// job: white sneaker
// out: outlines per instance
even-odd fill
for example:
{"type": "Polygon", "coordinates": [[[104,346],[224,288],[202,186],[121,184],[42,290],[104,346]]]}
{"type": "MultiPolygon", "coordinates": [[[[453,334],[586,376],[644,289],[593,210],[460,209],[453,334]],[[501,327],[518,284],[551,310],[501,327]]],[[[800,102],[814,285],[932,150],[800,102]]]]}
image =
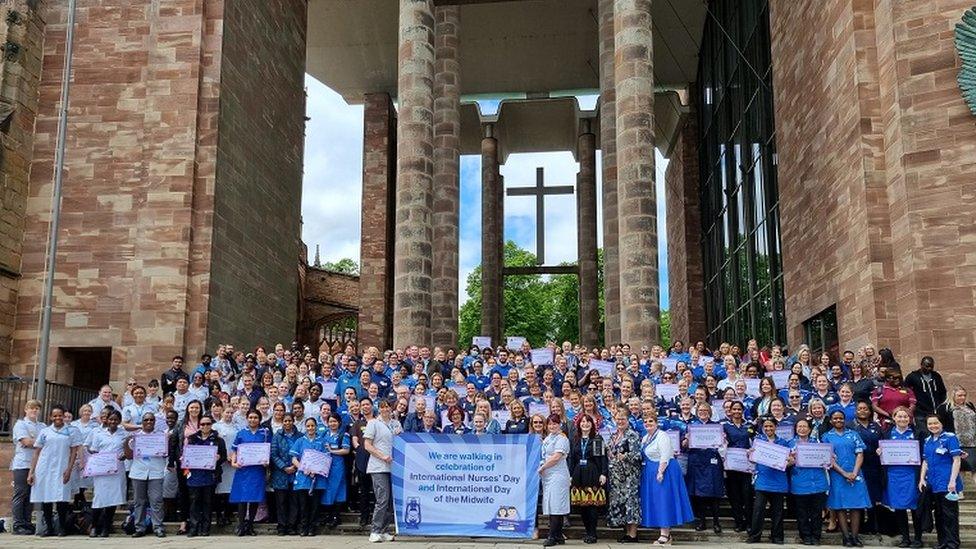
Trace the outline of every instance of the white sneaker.
{"type": "Polygon", "coordinates": [[[382,535],[381,533],[382,541],[387,542],[394,541],[395,539],[394,534],[384,533],[382,535]]]}
{"type": "Polygon", "coordinates": [[[374,543],[378,543],[384,541],[384,535],[383,535],[376,533],[371,533],[369,537],[369,542],[374,543]]]}

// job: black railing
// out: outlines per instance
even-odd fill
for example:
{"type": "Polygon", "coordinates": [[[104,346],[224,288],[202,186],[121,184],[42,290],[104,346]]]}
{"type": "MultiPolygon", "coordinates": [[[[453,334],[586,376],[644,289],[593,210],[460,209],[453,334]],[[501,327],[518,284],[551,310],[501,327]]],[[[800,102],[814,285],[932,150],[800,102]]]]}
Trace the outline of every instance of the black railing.
{"type": "MultiPolygon", "coordinates": [[[[25,405],[33,396],[33,380],[18,378],[5,378],[0,380],[0,436],[9,436],[14,423],[23,415],[25,405]]],[[[97,395],[98,391],[50,382],[46,382],[46,397],[42,410],[42,421],[47,417],[50,407],[57,403],[63,405],[75,415],[81,405],[93,400],[97,395]]]]}

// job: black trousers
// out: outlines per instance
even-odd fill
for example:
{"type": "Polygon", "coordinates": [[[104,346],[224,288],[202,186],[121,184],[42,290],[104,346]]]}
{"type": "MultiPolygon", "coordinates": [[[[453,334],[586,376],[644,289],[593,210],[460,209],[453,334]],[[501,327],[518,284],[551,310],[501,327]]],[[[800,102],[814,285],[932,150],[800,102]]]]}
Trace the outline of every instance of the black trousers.
{"type": "Polygon", "coordinates": [[[302,532],[314,533],[316,526],[316,515],[322,495],[322,490],[311,490],[304,489],[296,491],[299,493],[299,512],[301,525],[300,526],[302,532]]]}
{"type": "Polygon", "coordinates": [[[922,516],[917,509],[912,511],[904,510],[895,510],[894,515],[898,530],[899,535],[904,539],[912,539],[909,528],[908,519],[909,512],[912,516],[914,540],[921,541],[924,526],[922,516]]]}
{"type": "Polygon", "coordinates": [[[735,471],[727,471],[726,476],[726,491],[730,504],[731,512],[736,528],[741,530],[749,526],[752,515],[753,503],[752,474],[735,471]]]}
{"type": "Polygon", "coordinates": [[[580,506],[579,510],[585,530],[586,535],[596,537],[597,533],[598,508],[595,506],[580,506]]]}
{"type": "Polygon", "coordinates": [[[960,545],[959,528],[959,506],[958,501],[950,501],[946,498],[947,492],[936,493],[932,492],[931,495],[935,518],[935,525],[937,533],[937,546],[941,549],[959,549],[960,545]]]}
{"type": "Polygon", "coordinates": [[[298,526],[298,521],[299,493],[289,488],[285,489],[275,489],[274,493],[277,510],[277,529],[279,533],[290,533],[297,530],[298,526]]]}
{"type": "Polygon", "coordinates": [[[762,534],[766,504],[770,504],[771,526],[771,532],[770,539],[774,542],[783,541],[784,537],[784,527],[783,522],[785,494],[777,492],[769,492],[756,489],[755,494],[751,526],[749,530],[749,539],[760,539],[762,534]]]}
{"type": "Polygon", "coordinates": [[[549,530],[548,539],[555,540],[564,540],[565,536],[563,532],[563,527],[565,519],[565,515],[549,515],[549,530]]]}
{"type": "Polygon", "coordinates": [[[693,509],[697,519],[704,523],[710,515],[714,523],[718,524],[719,518],[718,514],[719,506],[719,498],[712,497],[692,496],[693,509]]]}
{"type": "Polygon", "coordinates": [[[190,512],[189,489],[187,485],[185,475],[180,472],[177,476],[178,483],[177,500],[177,513],[181,522],[188,521],[190,512]]]}
{"type": "Polygon", "coordinates": [[[190,503],[188,526],[188,530],[197,534],[205,534],[209,533],[211,525],[212,505],[215,487],[211,485],[202,487],[188,487],[188,492],[190,503]]]}
{"type": "Polygon", "coordinates": [[[372,480],[367,473],[357,470],[356,472],[359,491],[358,492],[358,503],[360,511],[360,524],[369,524],[372,519],[372,512],[375,504],[372,486],[372,480]]]}
{"type": "Polygon", "coordinates": [[[45,525],[46,531],[53,533],[59,532],[65,532],[66,524],[70,508],[68,502],[49,502],[47,503],[42,503],[42,512],[45,525]],[[56,507],[58,518],[56,523],[53,515],[56,507]]]}
{"type": "Polygon", "coordinates": [[[794,495],[793,499],[794,503],[794,508],[797,521],[797,529],[800,536],[801,540],[814,540],[819,541],[822,535],[823,519],[822,512],[826,499],[826,495],[822,493],[813,494],[794,495]]]}
{"type": "MultiPolygon", "coordinates": [[[[108,507],[93,509],[93,528],[95,532],[100,534],[103,533],[107,534],[110,533],[116,509],[115,505],[108,507]]],[[[65,504],[65,517],[67,516],[67,504],[65,504]]],[[[59,515],[61,514],[59,506],[59,515]]]]}

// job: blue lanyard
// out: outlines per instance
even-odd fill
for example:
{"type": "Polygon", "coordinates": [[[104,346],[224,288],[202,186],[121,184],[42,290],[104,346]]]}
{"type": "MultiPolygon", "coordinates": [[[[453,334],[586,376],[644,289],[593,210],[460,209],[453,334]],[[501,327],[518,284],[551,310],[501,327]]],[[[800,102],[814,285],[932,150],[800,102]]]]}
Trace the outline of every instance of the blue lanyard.
{"type": "Polygon", "coordinates": [[[587,457],[587,451],[589,443],[589,439],[583,439],[581,443],[581,454],[584,459],[587,457]]]}

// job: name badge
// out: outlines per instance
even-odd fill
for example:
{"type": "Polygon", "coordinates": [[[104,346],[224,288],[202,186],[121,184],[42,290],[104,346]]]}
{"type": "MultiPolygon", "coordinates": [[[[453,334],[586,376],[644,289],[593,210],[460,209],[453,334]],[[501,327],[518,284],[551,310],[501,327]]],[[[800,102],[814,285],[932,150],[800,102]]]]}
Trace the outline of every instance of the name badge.
{"type": "Polygon", "coordinates": [[[937,454],[941,455],[946,453],[946,449],[943,447],[941,447],[935,450],[936,454],[937,454]]]}
{"type": "Polygon", "coordinates": [[[711,459],[710,460],[710,464],[713,465],[718,465],[718,459],[714,458],[713,458],[711,459]]]}
{"type": "Polygon", "coordinates": [[[588,462],[588,460],[586,459],[582,459],[579,461],[579,465],[582,466],[586,466],[588,462]]]}

